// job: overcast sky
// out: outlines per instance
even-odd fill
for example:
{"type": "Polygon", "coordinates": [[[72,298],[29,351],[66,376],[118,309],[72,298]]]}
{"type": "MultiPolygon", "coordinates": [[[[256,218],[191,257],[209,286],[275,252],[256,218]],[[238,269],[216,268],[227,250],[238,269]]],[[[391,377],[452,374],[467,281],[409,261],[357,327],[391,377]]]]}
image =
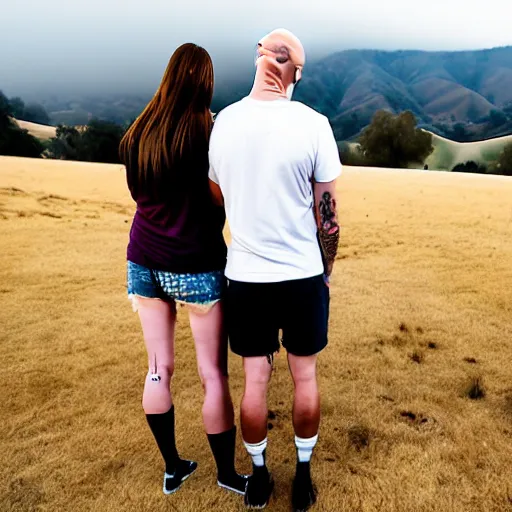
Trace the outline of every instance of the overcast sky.
{"type": "Polygon", "coordinates": [[[2,0],[0,31],[0,88],[9,93],[54,87],[65,88],[78,87],[92,93],[109,86],[127,92],[142,87],[155,88],[172,53],[181,43],[191,41],[203,45],[213,57],[218,80],[225,78],[228,72],[238,72],[243,62],[251,66],[254,46],[260,37],[274,28],[284,27],[296,33],[303,41],[309,58],[314,59],[331,52],[351,48],[451,50],[487,48],[512,44],[509,0],[359,0],[307,0],[246,2],[242,0],[49,0],[2,0]]]}

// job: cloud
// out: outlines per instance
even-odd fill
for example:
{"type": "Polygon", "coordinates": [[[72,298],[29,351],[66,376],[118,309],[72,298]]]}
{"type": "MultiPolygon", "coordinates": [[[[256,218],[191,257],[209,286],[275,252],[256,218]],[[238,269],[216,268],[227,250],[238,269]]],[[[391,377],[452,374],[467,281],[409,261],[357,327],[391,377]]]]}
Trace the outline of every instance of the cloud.
{"type": "Polygon", "coordinates": [[[211,53],[219,79],[251,66],[254,46],[260,37],[276,27],[285,27],[293,31],[302,39],[311,60],[333,51],[350,48],[454,50],[499,46],[512,43],[505,4],[500,0],[474,3],[458,0],[419,3],[408,0],[369,0],[357,3],[337,2],[330,0],[296,0],[292,3],[263,0],[249,3],[227,0],[184,2],[157,0],[47,0],[43,2],[31,0],[18,0],[2,11],[2,31],[0,35],[0,86],[7,89],[24,88],[78,87],[92,92],[94,88],[119,88],[125,90],[156,86],[174,49],[183,42],[192,41],[202,45],[211,53]]]}

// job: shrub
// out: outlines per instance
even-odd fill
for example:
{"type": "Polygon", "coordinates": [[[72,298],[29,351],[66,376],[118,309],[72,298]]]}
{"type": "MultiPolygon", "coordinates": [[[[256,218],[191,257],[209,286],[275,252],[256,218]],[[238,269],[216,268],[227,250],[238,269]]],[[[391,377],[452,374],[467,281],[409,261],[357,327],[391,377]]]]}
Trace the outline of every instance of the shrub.
{"type": "Polygon", "coordinates": [[[352,146],[346,142],[342,142],[338,144],[339,150],[339,154],[340,160],[343,165],[356,166],[367,166],[368,164],[366,159],[359,146],[352,146]]]}
{"type": "Polygon", "coordinates": [[[407,168],[410,163],[424,162],[434,149],[432,143],[432,135],[418,128],[416,119],[413,113],[409,111],[403,112],[396,116],[389,112],[381,110],[374,115],[372,122],[363,132],[359,140],[362,152],[369,164],[379,167],[407,168]]]}
{"type": "Polygon", "coordinates": [[[465,163],[460,163],[455,166],[452,170],[452,172],[478,173],[483,174],[487,173],[487,169],[485,165],[479,164],[473,161],[468,161],[465,163]]]}
{"type": "Polygon", "coordinates": [[[512,143],[509,143],[504,149],[499,158],[497,165],[497,173],[508,176],[512,176],[512,143]]]}

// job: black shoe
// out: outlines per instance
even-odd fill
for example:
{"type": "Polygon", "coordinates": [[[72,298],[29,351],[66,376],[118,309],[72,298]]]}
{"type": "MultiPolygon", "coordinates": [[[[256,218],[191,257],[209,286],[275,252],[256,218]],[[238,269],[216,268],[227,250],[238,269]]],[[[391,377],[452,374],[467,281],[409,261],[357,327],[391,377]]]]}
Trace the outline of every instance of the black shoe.
{"type": "Polygon", "coordinates": [[[248,479],[244,502],[248,509],[262,509],[266,507],[270,499],[274,486],[274,482],[266,466],[259,467],[254,467],[253,473],[248,479]]]}
{"type": "Polygon", "coordinates": [[[292,506],[294,512],[306,512],[316,501],[316,493],[311,479],[310,470],[310,462],[297,462],[296,475],[293,482],[292,497],[292,506]]]}
{"type": "Polygon", "coordinates": [[[193,461],[184,460],[180,460],[174,473],[170,474],[166,472],[164,474],[163,493],[167,495],[175,493],[181,486],[184,481],[195,471],[197,467],[197,463],[193,461]]]}
{"type": "Polygon", "coordinates": [[[238,494],[243,495],[245,494],[248,481],[249,477],[248,475],[241,475],[234,473],[233,475],[229,476],[218,477],[217,483],[219,487],[238,494]]]}

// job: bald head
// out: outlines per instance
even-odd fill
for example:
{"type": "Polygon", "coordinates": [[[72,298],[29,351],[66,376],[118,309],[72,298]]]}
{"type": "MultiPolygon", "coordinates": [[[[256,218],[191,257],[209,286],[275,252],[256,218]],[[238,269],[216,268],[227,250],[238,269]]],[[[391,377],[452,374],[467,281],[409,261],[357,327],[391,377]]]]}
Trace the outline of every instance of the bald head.
{"type": "Polygon", "coordinates": [[[264,36],[258,44],[256,63],[257,70],[251,96],[257,99],[272,100],[278,98],[291,98],[295,84],[300,80],[303,67],[305,63],[305,51],[299,39],[292,33],[285,29],[277,29],[264,36]]]}
{"type": "Polygon", "coordinates": [[[302,44],[298,38],[290,31],[280,28],[282,29],[277,29],[264,36],[258,43],[259,49],[266,50],[276,54],[278,59],[282,55],[288,54],[289,59],[294,66],[302,70],[305,63],[305,52],[302,44]]]}

